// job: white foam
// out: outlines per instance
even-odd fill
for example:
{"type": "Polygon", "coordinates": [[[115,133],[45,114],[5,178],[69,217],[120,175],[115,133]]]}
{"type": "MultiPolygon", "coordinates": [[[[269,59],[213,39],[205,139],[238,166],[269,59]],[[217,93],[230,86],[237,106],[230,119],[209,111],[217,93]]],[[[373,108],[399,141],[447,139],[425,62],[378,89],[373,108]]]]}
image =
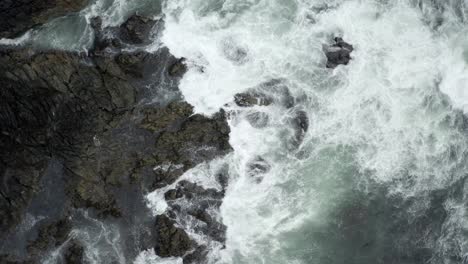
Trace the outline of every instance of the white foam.
{"type": "Polygon", "coordinates": [[[182,264],[182,259],[180,258],[162,258],[156,255],[154,249],[150,249],[148,250],[142,251],[137,257],[133,263],[136,264],[182,264]]]}
{"type": "Polygon", "coordinates": [[[402,196],[422,195],[427,191],[446,187],[462,177],[463,155],[449,156],[450,152],[462,153],[467,145],[466,136],[453,127],[441,125],[448,118],[454,118],[455,114],[444,102],[439,90],[449,95],[455,106],[466,109],[468,100],[467,96],[465,40],[460,40],[460,25],[450,20],[436,33],[426,21],[428,16],[406,1],[384,3],[365,1],[227,1],[217,6],[211,1],[188,1],[180,0],[167,2],[165,7],[166,25],[163,42],[175,56],[188,58],[191,67],[180,84],[180,88],[187,101],[195,106],[195,111],[209,115],[231,101],[234,94],[273,78],[286,78],[293,94],[305,94],[298,106],[304,108],[312,123],[301,149],[308,153],[307,160],[299,160],[286,148],[288,115],[286,109],[269,107],[268,113],[273,122],[263,129],[253,128],[245,119],[242,113],[230,121],[233,155],[229,157],[231,183],[220,212],[227,227],[227,249],[219,253],[224,264],[243,260],[249,263],[289,263],[300,260],[289,260],[281,251],[284,246],[284,235],[307,222],[318,229],[326,220],[326,211],[345,196],[348,177],[359,177],[363,184],[369,180],[388,186],[391,191],[402,196]],[[332,70],[324,69],[325,59],[321,45],[330,42],[334,34],[340,34],[355,47],[350,65],[332,70]],[[274,165],[258,185],[246,172],[248,162],[258,156],[263,156],[274,165]],[[248,58],[240,63],[232,61],[231,55],[237,53],[222,51],[227,47],[239,47],[246,51],[248,58]],[[352,152],[341,151],[339,146],[350,146],[352,152]]]}

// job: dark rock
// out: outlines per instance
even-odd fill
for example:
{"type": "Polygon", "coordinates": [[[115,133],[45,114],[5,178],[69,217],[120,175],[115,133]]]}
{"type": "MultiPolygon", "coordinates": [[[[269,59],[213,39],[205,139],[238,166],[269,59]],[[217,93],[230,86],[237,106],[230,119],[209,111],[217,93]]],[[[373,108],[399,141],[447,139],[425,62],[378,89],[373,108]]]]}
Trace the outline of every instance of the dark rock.
{"type": "Polygon", "coordinates": [[[167,191],[165,194],[165,200],[170,201],[170,200],[174,200],[180,198],[184,197],[183,196],[183,193],[177,190],[172,189],[172,190],[167,191]]]}
{"type": "Polygon", "coordinates": [[[187,255],[183,258],[183,264],[200,264],[205,262],[208,252],[206,246],[199,246],[191,253],[187,255]]]}
{"type": "Polygon", "coordinates": [[[255,93],[251,93],[245,92],[243,93],[239,93],[234,96],[234,100],[237,105],[243,107],[251,107],[255,105],[263,106],[267,106],[271,104],[273,100],[263,94],[255,93]]]}
{"type": "Polygon", "coordinates": [[[342,65],[347,65],[351,59],[350,55],[353,50],[353,46],[345,42],[344,42],[342,38],[337,37],[334,39],[335,43],[327,48],[325,52],[326,53],[327,61],[326,67],[329,68],[334,68],[341,64],[342,65]]]}
{"type": "Polygon", "coordinates": [[[72,1],[68,0],[5,0],[0,2],[0,38],[15,38],[32,28],[41,25],[54,18],[62,16],[72,12],[76,12],[81,10],[88,4],[88,0],[76,0],[72,1]]]}
{"type": "Polygon", "coordinates": [[[175,222],[164,215],[156,216],[156,228],[157,240],[156,244],[155,251],[159,256],[164,257],[180,257],[182,256],[193,247],[193,243],[183,229],[175,227],[175,222]]]}
{"type": "Polygon", "coordinates": [[[157,22],[147,17],[136,15],[132,15],[126,22],[120,26],[120,36],[122,40],[128,43],[135,44],[147,44],[151,41],[149,38],[151,31],[157,22]]]}
{"type": "Polygon", "coordinates": [[[84,249],[82,245],[77,241],[73,239],[67,243],[63,253],[64,263],[69,264],[80,264],[84,263],[84,249]]]}
{"type": "Polygon", "coordinates": [[[304,111],[297,111],[294,115],[294,117],[291,122],[291,125],[294,130],[294,135],[292,140],[292,144],[294,147],[298,147],[302,142],[309,127],[309,119],[306,112],[304,111]]]}
{"type": "Polygon", "coordinates": [[[227,187],[229,183],[229,168],[226,163],[226,165],[222,166],[217,172],[216,171],[215,178],[220,185],[221,185],[223,192],[224,192],[227,187]]]}
{"type": "Polygon", "coordinates": [[[198,164],[226,154],[232,150],[229,144],[229,137],[230,129],[227,123],[224,111],[221,111],[210,118],[197,114],[189,117],[178,126],[172,129],[161,132],[155,142],[158,151],[149,162],[155,165],[165,165],[158,168],[155,172],[159,183],[157,187],[161,187],[175,181],[182,173],[198,164]]]}
{"type": "Polygon", "coordinates": [[[198,233],[203,234],[213,240],[223,243],[225,242],[226,226],[221,223],[214,217],[210,215],[210,210],[221,207],[224,192],[213,189],[206,189],[196,184],[185,180],[180,182],[179,182],[175,190],[168,191],[165,196],[169,203],[170,211],[174,216],[174,218],[183,219],[182,222],[188,222],[193,223],[193,220],[189,220],[188,216],[190,216],[200,222],[191,227],[198,233]],[[177,197],[177,201],[170,198],[177,197]]]}
{"type": "Polygon", "coordinates": [[[183,197],[184,195],[187,199],[198,198],[196,199],[206,198],[220,200],[224,197],[224,195],[218,191],[214,189],[206,189],[194,183],[192,183],[188,181],[183,180],[178,183],[177,188],[177,192],[179,197],[183,197]]]}
{"type": "Polygon", "coordinates": [[[245,92],[236,94],[234,97],[234,101],[238,106],[245,107],[251,107],[255,105],[262,106],[268,106],[274,104],[282,106],[287,108],[291,108],[294,104],[294,98],[292,97],[288,88],[284,83],[284,80],[278,79],[274,79],[269,81],[262,83],[256,87],[250,88],[245,92]]]}
{"type": "Polygon", "coordinates": [[[187,67],[185,63],[186,59],[184,58],[180,58],[169,67],[169,75],[175,77],[182,77],[187,71],[187,67]]]}
{"type": "Polygon", "coordinates": [[[40,229],[37,238],[28,245],[28,252],[32,255],[38,255],[42,252],[55,248],[59,246],[65,242],[67,238],[72,227],[70,221],[66,220],[67,219],[63,219],[58,221],[44,225],[40,229]]]}
{"type": "MultiPolygon", "coordinates": [[[[0,49],[0,141],[2,148],[0,155],[0,240],[20,222],[31,201],[39,191],[39,183],[52,159],[61,164],[66,182],[66,197],[63,210],[74,208],[92,208],[98,220],[123,218],[122,222],[127,225],[133,222],[135,204],[144,207],[143,194],[155,187],[163,186],[174,181],[187,170],[199,164],[232,151],[229,142],[229,128],[223,110],[211,117],[193,114],[192,106],[184,102],[176,101],[164,106],[143,104],[138,100],[146,91],[145,82],[163,82],[162,77],[170,79],[170,85],[177,86],[177,80],[185,70],[174,69],[173,73],[179,77],[171,79],[167,67],[182,62],[171,56],[165,47],[152,55],[144,51],[133,52],[123,52],[120,43],[113,38],[107,38],[106,31],[99,20],[95,19],[92,23],[96,30],[96,46],[89,54],[58,51],[39,52],[28,49],[0,49]],[[151,79],[155,72],[158,80],[151,79]]],[[[29,246],[33,262],[38,262],[34,258],[64,242],[70,228],[69,223],[51,219],[52,225],[45,228],[29,246]]],[[[160,232],[165,228],[176,232],[165,238],[180,240],[180,245],[163,249],[178,255],[185,247],[188,236],[162,219],[160,232]]],[[[189,192],[203,192],[194,187],[185,186],[179,193],[168,193],[166,198],[193,197],[189,192]]],[[[80,264],[84,249],[74,245],[70,250],[73,261],[80,264]]]]}
{"type": "Polygon", "coordinates": [[[144,114],[144,118],[141,123],[141,126],[154,132],[159,132],[165,129],[170,130],[177,130],[180,125],[190,117],[193,113],[193,107],[189,104],[185,102],[176,102],[178,101],[170,103],[166,108],[153,108],[145,109],[144,114]]]}
{"type": "Polygon", "coordinates": [[[248,174],[252,176],[255,176],[259,174],[264,174],[271,170],[271,165],[262,158],[261,157],[257,157],[256,159],[251,162],[247,165],[248,169],[248,174]]]}

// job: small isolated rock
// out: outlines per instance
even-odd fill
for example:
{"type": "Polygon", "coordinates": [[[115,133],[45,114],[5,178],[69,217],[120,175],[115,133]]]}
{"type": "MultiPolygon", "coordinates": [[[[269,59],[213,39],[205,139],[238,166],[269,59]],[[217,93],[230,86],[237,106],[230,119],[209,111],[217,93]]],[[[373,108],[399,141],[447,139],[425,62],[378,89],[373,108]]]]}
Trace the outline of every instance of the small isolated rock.
{"type": "Polygon", "coordinates": [[[169,71],[169,75],[173,77],[182,77],[187,71],[187,67],[185,63],[186,59],[182,57],[182,58],[179,59],[174,63],[170,66],[169,71]]]}
{"type": "Polygon", "coordinates": [[[234,100],[237,105],[243,107],[251,107],[255,105],[263,106],[267,106],[271,104],[273,100],[267,97],[262,94],[246,92],[242,92],[244,93],[239,93],[234,96],[234,100]]]}
{"type": "Polygon", "coordinates": [[[353,46],[348,43],[344,42],[342,38],[338,37],[334,38],[335,42],[336,43],[326,48],[325,53],[326,51],[327,61],[328,59],[326,66],[328,68],[334,68],[341,64],[343,65],[347,65],[351,59],[350,55],[353,50],[353,46]]]}

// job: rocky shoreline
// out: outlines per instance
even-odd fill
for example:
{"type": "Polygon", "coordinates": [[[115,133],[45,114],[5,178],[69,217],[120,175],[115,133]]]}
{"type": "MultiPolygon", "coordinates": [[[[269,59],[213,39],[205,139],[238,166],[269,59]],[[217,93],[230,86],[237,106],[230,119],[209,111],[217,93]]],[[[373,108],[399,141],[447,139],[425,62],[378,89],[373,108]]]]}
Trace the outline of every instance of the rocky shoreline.
{"type": "MultiPolygon", "coordinates": [[[[190,239],[183,229],[177,227],[175,211],[181,210],[174,201],[199,196],[187,212],[206,224],[207,228],[201,231],[221,242],[224,238],[224,226],[210,217],[207,204],[213,201],[220,206],[223,193],[205,189],[188,182],[180,182],[175,190],[168,191],[165,196],[171,206],[166,215],[154,217],[146,206],[144,196],[153,190],[172,184],[186,171],[231,151],[226,115],[222,110],[210,118],[193,113],[193,107],[184,101],[176,85],[185,72],[184,60],[173,57],[165,47],[152,54],[138,48],[127,52],[126,47],[146,43],[154,27],[160,27],[162,22],[134,15],[119,27],[103,29],[99,18],[92,20],[96,38],[94,48],[87,53],[59,51],[40,51],[25,47],[1,47],[0,52],[0,125],[0,141],[3,147],[0,153],[0,172],[2,183],[0,191],[0,241],[6,241],[0,245],[0,263],[38,263],[48,258],[51,252],[60,252],[57,263],[82,263],[86,249],[78,233],[81,223],[79,219],[85,215],[106,224],[119,226],[128,262],[140,251],[152,248],[162,257],[184,257],[184,263],[200,263],[205,253],[203,247],[190,239]],[[163,84],[173,98],[147,99],[163,84]],[[24,232],[19,232],[28,222],[28,216],[32,216],[33,224],[24,232]],[[7,241],[17,241],[17,245],[11,245],[7,241]]],[[[2,37],[16,36],[25,29],[47,20],[32,20],[2,30],[2,37]]],[[[61,6],[60,0],[52,10],[60,10],[46,17],[60,16],[63,11],[77,11],[81,5],[76,4],[72,10],[61,6]]],[[[2,12],[12,8],[7,5],[1,7],[2,12]]]]}

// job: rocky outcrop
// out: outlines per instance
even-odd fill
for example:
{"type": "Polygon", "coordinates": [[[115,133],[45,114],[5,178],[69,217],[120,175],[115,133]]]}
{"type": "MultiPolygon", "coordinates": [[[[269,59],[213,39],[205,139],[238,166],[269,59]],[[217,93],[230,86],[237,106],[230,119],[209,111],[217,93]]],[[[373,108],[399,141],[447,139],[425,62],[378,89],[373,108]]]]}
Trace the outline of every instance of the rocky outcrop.
{"type": "Polygon", "coordinates": [[[53,18],[59,17],[72,12],[76,12],[81,10],[88,4],[88,0],[5,0],[0,2],[0,38],[15,38],[32,28],[43,24],[53,18]]]}
{"type": "Polygon", "coordinates": [[[164,257],[179,257],[183,256],[186,252],[192,248],[194,244],[190,239],[183,229],[179,228],[175,226],[175,222],[165,215],[161,215],[156,217],[157,241],[155,251],[159,256],[164,257]]]}
{"type": "MultiPolygon", "coordinates": [[[[177,81],[184,72],[183,68],[174,71],[173,67],[183,67],[183,61],[175,58],[164,48],[155,53],[140,51],[126,52],[120,39],[104,34],[118,29],[102,29],[98,18],[92,23],[97,31],[94,48],[87,54],[58,51],[39,52],[34,50],[4,48],[0,49],[0,140],[2,147],[0,154],[0,216],[0,240],[16,227],[42,187],[39,183],[52,159],[58,160],[64,168],[67,197],[63,204],[71,207],[64,209],[92,208],[99,219],[124,219],[121,225],[132,225],[136,207],[141,215],[146,211],[143,198],[145,193],[173,182],[188,169],[232,150],[229,144],[229,130],[223,110],[211,117],[194,114],[191,106],[176,96],[171,103],[159,102],[144,105],[142,99],[149,93],[146,84],[150,83],[155,87],[164,82],[166,88],[177,92],[177,81]]],[[[158,219],[157,232],[167,235],[156,246],[163,256],[179,255],[193,247],[183,230],[173,227],[172,220],[158,219]],[[174,239],[174,233],[178,244],[165,244],[174,239]]],[[[68,222],[45,226],[37,239],[29,244],[30,256],[38,256],[68,239],[68,222]]],[[[76,243],[64,250],[64,258],[73,263],[81,263],[84,249],[76,243]]],[[[130,38],[146,39],[149,31],[140,31],[140,22],[129,21],[123,27],[130,38]]],[[[143,250],[155,244],[138,245],[143,250]]],[[[139,240],[130,237],[128,241],[139,240]]]]}
{"type": "Polygon", "coordinates": [[[338,37],[334,38],[335,43],[330,46],[326,48],[325,53],[326,53],[327,61],[326,67],[329,68],[334,68],[338,66],[339,65],[347,65],[351,59],[351,55],[350,55],[353,50],[353,46],[348,43],[345,42],[342,38],[338,37]]]}
{"type": "Polygon", "coordinates": [[[156,21],[146,17],[138,15],[134,15],[129,18],[125,23],[120,26],[120,37],[122,40],[131,44],[146,44],[150,43],[149,37],[152,30],[158,22],[159,23],[161,21],[156,21]]]}
{"type": "Polygon", "coordinates": [[[28,247],[28,251],[31,256],[39,256],[43,252],[59,247],[61,245],[67,240],[69,232],[71,231],[72,226],[71,222],[65,219],[62,219],[57,221],[43,225],[39,229],[38,235],[34,240],[29,243],[28,247]]]}
{"type": "Polygon", "coordinates": [[[186,63],[185,65],[186,60],[185,58],[181,58],[178,60],[170,66],[169,70],[169,74],[174,77],[181,77],[187,72],[187,68],[186,63]]]}

